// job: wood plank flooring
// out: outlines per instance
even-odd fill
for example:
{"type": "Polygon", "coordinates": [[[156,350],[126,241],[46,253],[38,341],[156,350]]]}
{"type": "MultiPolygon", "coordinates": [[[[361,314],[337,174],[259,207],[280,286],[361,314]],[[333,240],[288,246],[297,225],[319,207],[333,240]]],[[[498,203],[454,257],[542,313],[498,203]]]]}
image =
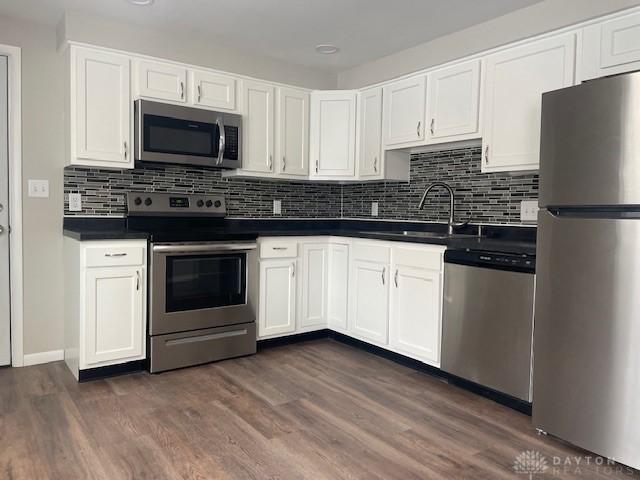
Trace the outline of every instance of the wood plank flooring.
{"type": "Polygon", "coordinates": [[[426,375],[331,340],[319,340],[265,350],[254,356],[156,375],[143,373],[77,384],[62,362],[24,368],[0,370],[0,479],[265,479],[388,479],[474,478],[493,479],[530,477],[514,473],[514,461],[521,452],[533,450],[546,457],[547,471],[532,478],[639,478],[638,473],[620,465],[606,468],[592,464],[576,466],[575,458],[589,455],[556,440],[536,435],[529,417],[426,375]],[[554,458],[570,459],[570,466],[554,466],[554,458]]]}

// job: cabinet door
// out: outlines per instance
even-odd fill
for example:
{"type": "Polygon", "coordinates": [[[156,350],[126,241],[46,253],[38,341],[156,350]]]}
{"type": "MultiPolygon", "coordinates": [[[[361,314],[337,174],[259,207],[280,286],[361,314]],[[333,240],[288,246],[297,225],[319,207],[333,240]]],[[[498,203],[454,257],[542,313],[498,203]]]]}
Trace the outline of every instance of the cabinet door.
{"type": "Polygon", "coordinates": [[[192,104],[200,106],[218,109],[231,110],[236,110],[236,78],[205,71],[196,70],[191,72],[192,84],[191,95],[192,93],[192,104]]]}
{"type": "Polygon", "coordinates": [[[383,92],[384,109],[383,114],[384,129],[383,134],[385,146],[399,147],[403,144],[415,144],[425,139],[424,134],[426,82],[426,75],[421,75],[393,83],[384,87],[383,92]]]}
{"type": "Polygon", "coordinates": [[[328,249],[326,244],[302,244],[302,266],[301,270],[302,280],[302,296],[300,328],[317,327],[326,326],[327,318],[326,314],[327,294],[328,249]]]}
{"type": "Polygon", "coordinates": [[[178,102],[186,102],[186,91],[187,69],[181,66],[167,63],[143,60],[137,60],[136,64],[138,91],[138,95],[145,97],[156,99],[167,100],[178,102]]]}
{"type": "Polygon", "coordinates": [[[87,268],[86,273],[86,305],[84,329],[84,364],[90,365],[106,362],[115,363],[144,357],[145,347],[144,287],[145,283],[143,267],[106,267],[104,268],[87,268]]]}
{"type": "Polygon", "coordinates": [[[359,105],[360,129],[360,137],[358,165],[358,172],[360,177],[369,179],[382,178],[382,134],[382,87],[366,90],[361,93],[359,105]]]}
{"type": "Polygon", "coordinates": [[[327,302],[327,319],[329,328],[333,328],[344,331],[347,330],[349,279],[349,246],[345,244],[329,244],[329,251],[328,285],[327,292],[328,297],[327,302]]]}
{"type": "Polygon", "coordinates": [[[289,333],[293,333],[296,328],[295,318],[296,306],[296,276],[297,263],[296,259],[271,259],[260,261],[260,279],[258,325],[260,337],[289,333]]]}
{"type": "Polygon", "coordinates": [[[390,341],[390,345],[402,353],[412,357],[438,366],[440,361],[441,320],[442,298],[442,279],[441,272],[437,271],[400,265],[394,265],[391,292],[390,341]]]}
{"type": "Polygon", "coordinates": [[[307,176],[309,172],[309,107],[310,97],[307,92],[281,87],[278,91],[278,152],[276,156],[277,171],[281,174],[303,176],[307,176]]]}
{"type": "Polygon", "coordinates": [[[356,93],[352,91],[337,91],[335,92],[315,92],[311,94],[311,156],[313,163],[313,177],[353,177],[355,173],[355,167],[356,93]]]}
{"type": "Polygon", "coordinates": [[[479,135],[479,103],[480,80],[480,59],[429,73],[428,86],[428,137],[432,143],[458,140],[463,138],[468,139],[474,134],[479,135]]]}
{"type": "Polygon", "coordinates": [[[388,340],[389,274],[389,265],[359,260],[354,260],[352,265],[351,282],[349,325],[350,332],[357,336],[382,344],[387,344],[388,340]]]}
{"type": "Polygon", "coordinates": [[[575,34],[566,34],[506,50],[487,57],[486,65],[482,170],[487,171],[512,171],[537,169],[539,165],[540,127],[541,117],[541,95],[545,92],[573,85],[574,81],[575,47],[575,34]]]}
{"type": "Polygon", "coordinates": [[[132,104],[130,96],[130,60],[123,56],[82,49],[75,51],[75,87],[72,83],[72,96],[75,100],[75,115],[72,121],[72,134],[75,133],[75,154],[72,153],[71,163],[95,166],[119,168],[133,168],[133,161],[131,153],[131,124],[132,104]]]}
{"type": "Polygon", "coordinates": [[[243,169],[248,171],[265,172],[273,172],[274,136],[274,87],[263,83],[246,80],[242,82],[243,139],[243,169]]]}
{"type": "Polygon", "coordinates": [[[581,80],[585,80],[605,76],[640,70],[640,13],[635,13],[619,17],[585,27],[583,31],[582,61],[581,70],[581,80]]]}

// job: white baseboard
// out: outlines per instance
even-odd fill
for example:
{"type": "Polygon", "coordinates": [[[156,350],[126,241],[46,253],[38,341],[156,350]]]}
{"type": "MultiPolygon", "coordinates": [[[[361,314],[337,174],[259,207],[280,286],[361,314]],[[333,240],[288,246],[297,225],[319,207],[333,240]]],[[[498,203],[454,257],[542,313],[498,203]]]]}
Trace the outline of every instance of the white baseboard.
{"type": "Polygon", "coordinates": [[[64,360],[64,350],[54,350],[52,351],[48,351],[31,354],[24,354],[23,366],[28,366],[64,360]]]}

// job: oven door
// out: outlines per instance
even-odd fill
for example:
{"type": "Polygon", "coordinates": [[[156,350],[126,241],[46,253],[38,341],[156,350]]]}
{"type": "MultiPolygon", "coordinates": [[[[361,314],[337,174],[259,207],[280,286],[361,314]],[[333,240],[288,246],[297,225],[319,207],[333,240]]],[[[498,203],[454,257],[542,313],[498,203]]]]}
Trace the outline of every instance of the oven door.
{"type": "Polygon", "coordinates": [[[248,272],[248,253],[257,247],[255,243],[208,243],[206,244],[156,244],[152,245],[150,304],[150,334],[155,335],[245,323],[255,321],[253,310],[247,302],[248,272]]]}

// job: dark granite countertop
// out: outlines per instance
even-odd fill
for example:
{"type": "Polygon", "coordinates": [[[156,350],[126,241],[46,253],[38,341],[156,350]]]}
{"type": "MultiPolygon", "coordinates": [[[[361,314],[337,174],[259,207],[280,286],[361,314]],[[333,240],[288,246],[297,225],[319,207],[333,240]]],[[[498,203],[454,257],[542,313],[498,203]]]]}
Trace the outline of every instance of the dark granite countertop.
{"type": "MultiPolygon", "coordinates": [[[[326,235],[444,245],[453,249],[468,249],[531,255],[535,255],[536,246],[535,241],[536,229],[532,227],[502,226],[482,226],[483,236],[476,236],[478,226],[468,225],[458,232],[465,235],[449,237],[444,236],[428,237],[417,235],[398,235],[403,231],[423,231],[444,234],[445,226],[439,223],[423,223],[338,219],[334,220],[238,219],[213,220],[208,219],[192,219],[184,228],[189,228],[190,240],[202,240],[220,241],[233,240],[251,240],[261,236],[322,236],[326,235]]],[[[125,219],[107,218],[80,218],[66,217],[64,221],[64,235],[80,241],[124,239],[146,239],[156,241],[171,241],[179,239],[183,233],[183,229],[169,229],[158,224],[140,225],[133,227],[125,219]]]]}

